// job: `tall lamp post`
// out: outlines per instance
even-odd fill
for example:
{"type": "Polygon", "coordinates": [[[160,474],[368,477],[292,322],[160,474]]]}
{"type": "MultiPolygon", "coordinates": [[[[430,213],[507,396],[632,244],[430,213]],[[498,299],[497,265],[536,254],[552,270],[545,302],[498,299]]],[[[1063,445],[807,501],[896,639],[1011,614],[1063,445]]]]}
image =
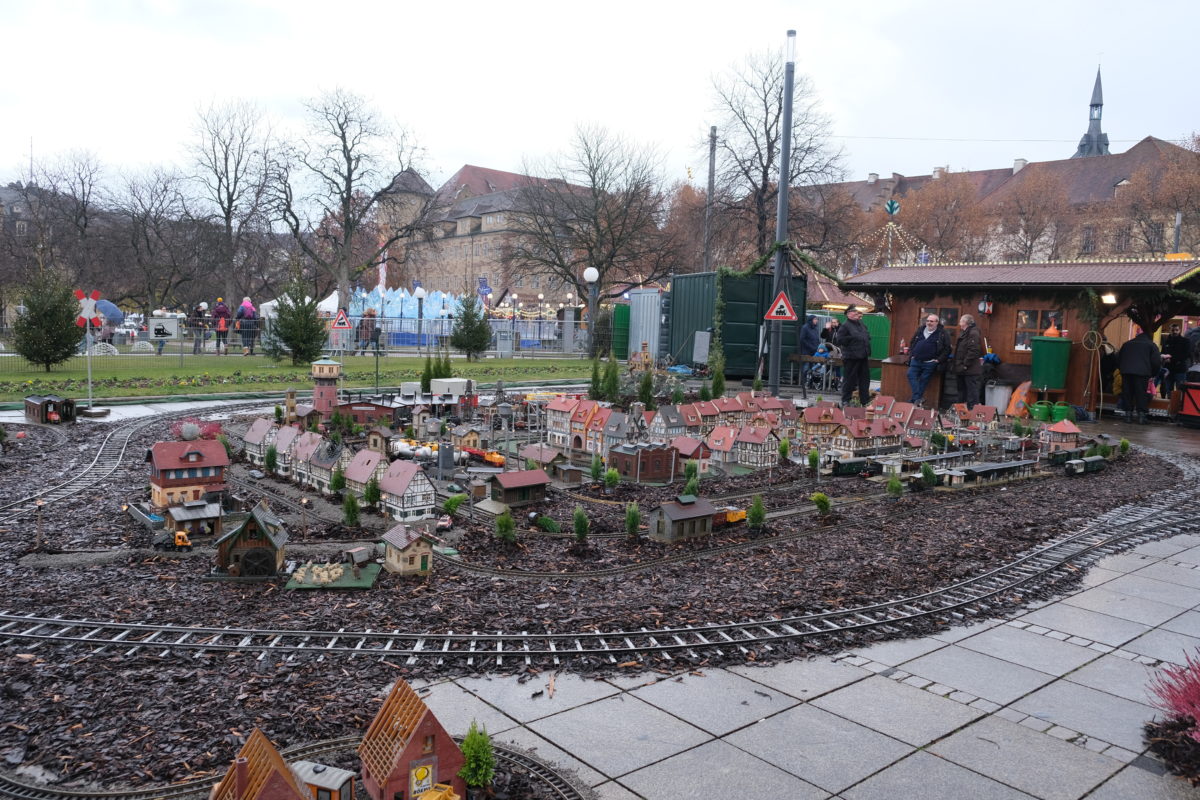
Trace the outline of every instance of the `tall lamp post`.
{"type": "Polygon", "coordinates": [[[510,347],[513,353],[518,349],[516,343],[517,335],[515,325],[518,310],[520,306],[518,293],[511,293],[510,305],[511,307],[510,330],[510,347]]]}
{"type": "Polygon", "coordinates": [[[597,357],[598,349],[596,317],[598,316],[599,290],[599,271],[594,267],[587,267],[583,273],[584,280],[588,285],[589,294],[588,307],[588,322],[590,333],[590,353],[592,358],[597,357]]]}
{"type": "MultiPolygon", "coordinates": [[[[788,30],[787,35],[783,113],[781,133],[776,230],[776,246],[772,298],[777,297],[787,284],[785,272],[788,262],[782,244],[788,240],[787,227],[790,168],[790,152],[792,129],[792,97],[794,92],[795,46],[796,30],[788,30]]],[[[777,320],[770,322],[769,391],[772,396],[779,396],[782,338],[782,321],[777,320]]]]}
{"type": "Polygon", "coordinates": [[[302,527],[304,538],[307,542],[308,536],[307,511],[311,501],[306,497],[300,499],[302,518],[302,527]]]}
{"type": "Polygon", "coordinates": [[[417,341],[418,353],[422,352],[422,340],[423,310],[423,303],[427,293],[423,286],[418,286],[412,295],[417,299],[418,304],[417,319],[417,341]]]}

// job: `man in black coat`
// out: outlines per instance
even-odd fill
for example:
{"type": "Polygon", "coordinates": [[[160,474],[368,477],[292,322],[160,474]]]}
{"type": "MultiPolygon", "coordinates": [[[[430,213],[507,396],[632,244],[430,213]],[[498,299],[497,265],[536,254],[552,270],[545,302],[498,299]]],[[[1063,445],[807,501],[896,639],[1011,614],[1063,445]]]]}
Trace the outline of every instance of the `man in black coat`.
{"type": "Polygon", "coordinates": [[[1191,348],[1189,340],[1181,334],[1181,327],[1179,323],[1173,323],[1170,327],[1170,334],[1163,340],[1162,349],[1162,355],[1170,357],[1166,359],[1166,375],[1160,388],[1161,396],[1165,398],[1169,397],[1173,389],[1179,386],[1185,381],[1189,363],[1191,348]]]}
{"type": "Polygon", "coordinates": [[[833,343],[841,349],[844,372],[842,392],[842,405],[848,405],[857,389],[859,404],[865,406],[870,398],[869,375],[870,333],[862,321],[862,312],[855,306],[850,306],[846,311],[847,322],[839,327],[833,343]]]}
{"type": "Polygon", "coordinates": [[[964,402],[970,410],[980,402],[980,393],[982,381],[982,359],[984,352],[981,333],[971,315],[962,315],[959,320],[960,330],[954,350],[952,367],[957,382],[959,402],[964,402]]]}
{"type": "Polygon", "coordinates": [[[1121,348],[1118,355],[1118,368],[1122,376],[1122,398],[1128,421],[1132,422],[1136,411],[1136,421],[1141,424],[1146,424],[1149,398],[1148,391],[1148,382],[1151,377],[1157,375],[1161,367],[1161,356],[1157,346],[1145,331],[1140,331],[1134,338],[1126,342],[1121,348]]]}

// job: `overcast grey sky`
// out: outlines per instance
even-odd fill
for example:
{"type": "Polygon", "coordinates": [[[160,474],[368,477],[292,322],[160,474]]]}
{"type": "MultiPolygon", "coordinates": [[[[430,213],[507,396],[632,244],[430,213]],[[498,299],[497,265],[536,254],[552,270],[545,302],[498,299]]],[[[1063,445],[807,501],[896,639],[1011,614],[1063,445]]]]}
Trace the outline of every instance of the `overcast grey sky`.
{"type": "Polygon", "coordinates": [[[576,124],[598,122],[634,139],[660,146],[668,178],[685,179],[688,166],[702,182],[706,155],[700,144],[713,121],[711,79],[756,49],[781,51],[787,28],[798,29],[797,71],[810,75],[853,179],[878,173],[928,174],[934,166],[975,169],[1009,166],[1016,157],[1045,160],[1070,156],[1084,130],[1096,66],[1102,65],[1105,91],[1104,126],[1117,153],[1148,135],[1177,140],[1198,129],[1193,76],[1200,3],[1178,0],[1127,2],[892,0],[704,2],[473,2],[445,3],[283,0],[94,0],[90,2],[0,0],[6,74],[0,81],[0,182],[15,180],[27,171],[31,144],[38,160],[74,149],[91,150],[112,171],[183,162],[197,108],[216,100],[250,98],[284,126],[299,124],[302,101],[337,85],[366,96],[386,117],[407,126],[424,145],[434,185],[465,163],[507,170],[565,147],[576,124]]]}

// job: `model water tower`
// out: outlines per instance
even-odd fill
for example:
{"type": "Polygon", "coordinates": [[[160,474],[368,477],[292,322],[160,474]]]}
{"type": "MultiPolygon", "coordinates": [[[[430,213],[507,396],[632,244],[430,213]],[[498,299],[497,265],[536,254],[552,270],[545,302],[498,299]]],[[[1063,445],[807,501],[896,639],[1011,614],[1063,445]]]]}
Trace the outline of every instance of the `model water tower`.
{"type": "Polygon", "coordinates": [[[342,363],[328,359],[320,359],[312,363],[312,377],[314,381],[313,408],[324,419],[329,419],[338,401],[338,392],[337,387],[341,374],[342,363]]]}

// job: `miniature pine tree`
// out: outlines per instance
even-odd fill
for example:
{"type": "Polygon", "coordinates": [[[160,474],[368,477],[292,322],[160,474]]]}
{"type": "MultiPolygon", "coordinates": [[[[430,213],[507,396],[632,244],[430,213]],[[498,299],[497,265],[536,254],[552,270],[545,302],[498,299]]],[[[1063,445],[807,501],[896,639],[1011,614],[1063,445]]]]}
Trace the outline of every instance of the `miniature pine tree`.
{"type": "Polygon", "coordinates": [[[831,500],[827,494],[820,492],[815,492],[810,495],[810,499],[815,505],[818,515],[822,517],[828,516],[831,510],[831,500]]]}
{"type": "Polygon", "coordinates": [[[712,398],[719,398],[723,397],[725,393],[725,378],[724,374],[725,364],[724,356],[722,352],[718,352],[710,358],[710,366],[712,373],[712,398]]]}
{"type": "Polygon", "coordinates": [[[525,470],[535,470],[539,468],[538,464],[535,460],[531,458],[527,458],[525,462],[525,470]]]}
{"type": "Polygon", "coordinates": [[[756,375],[752,382],[752,390],[756,393],[761,392],[763,388],[763,382],[760,376],[756,375]]]}
{"type": "Polygon", "coordinates": [[[1126,438],[1122,438],[1119,443],[1119,452],[1121,456],[1126,456],[1130,449],[1131,445],[1130,441],[1126,438]]]}
{"type": "Polygon", "coordinates": [[[279,424],[283,422],[284,411],[282,407],[277,404],[274,408],[274,414],[276,423],[279,424]]]}
{"type": "Polygon", "coordinates": [[[468,496],[462,493],[449,496],[443,503],[443,509],[445,513],[452,515],[456,513],[461,504],[467,500],[468,496]]]}
{"type": "Polygon", "coordinates": [[[334,469],[330,481],[329,487],[331,492],[335,493],[340,492],[344,489],[346,484],[343,470],[339,467],[334,469]]]}
{"type": "Polygon", "coordinates": [[[459,316],[455,319],[450,339],[450,344],[465,354],[468,361],[477,360],[489,348],[491,341],[491,330],[488,320],[484,317],[479,299],[474,291],[467,291],[463,294],[459,311],[459,316]]]}
{"type": "Polygon", "coordinates": [[[510,545],[516,543],[515,526],[515,522],[510,512],[506,511],[495,519],[495,534],[496,538],[505,543],[510,545]]]}
{"type": "Polygon", "coordinates": [[[603,476],[603,465],[599,455],[598,454],[594,454],[591,461],[590,468],[590,476],[593,482],[599,482],[603,476]]]}
{"type": "Polygon", "coordinates": [[[364,502],[373,507],[377,506],[382,498],[381,490],[378,479],[372,476],[368,481],[364,489],[363,498],[364,502]]]}
{"type": "Polygon", "coordinates": [[[588,392],[588,399],[596,401],[603,399],[599,362],[599,360],[594,358],[592,362],[592,372],[588,392]]]}
{"type": "Polygon", "coordinates": [[[937,452],[945,451],[947,442],[945,434],[935,430],[930,436],[929,440],[931,449],[937,452]]]}
{"type": "Polygon", "coordinates": [[[359,523],[359,505],[356,496],[352,493],[347,493],[343,502],[343,511],[344,523],[348,526],[357,526],[359,523]]]}
{"type": "Polygon", "coordinates": [[[808,464],[810,469],[815,470],[818,468],[819,460],[819,451],[815,448],[811,448],[808,454],[808,464]]]}
{"type": "Polygon", "coordinates": [[[489,787],[493,781],[495,766],[495,760],[491,741],[485,727],[480,727],[473,719],[467,734],[462,743],[461,750],[464,760],[463,766],[458,773],[468,787],[477,789],[489,787]]]}
{"type": "Polygon", "coordinates": [[[577,506],[573,513],[573,528],[576,542],[579,547],[586,547],[586,544],[589,531],[589,522],[587,514],[581,507],[577,506]]]}
{"type": "Polygon", "coordinates": [[[1018,420],[1014,420],[1012,424],[1012,433],[1016,436],[1020,437],[1025,435],[1026,430],[1023,424],[1018,420]]]}
{"type": "Polygon", "coordinates": [[[751,505],[747,512],[747,520],[749,527],[756,529],[760,529],[764,527],[766,519],[766,513],[761,494],[757,494],[753,497],[751,505]]]}
{"type": "Polygon", "coordinates": [[[620,481],[620,474],[615,468],[609,468],[604,475],[605,488],[611,493],[616,488],[620,481]]]}
{"type": "Polygon", "coordinates": [[[227,456],[232,462],[234,455],[233,447],[226,435],[222,434],[217,437],[217,439],[224,447],[227,456]]]}
{"type": "Polygon", "coordinates": [[[404,434],[406,438],[411,439],[415,438],[415,431],[414,427],[410,424],[404,430],[404,434]]]}
{"type": "Polygon", "coordinates": [[[652,410],[656,408],[655,397],[653,387],[653,376],[651,371],[647,370],[643,374],[640,382],[638,395],[639,401],[643,403],[648,410],[652,410]]]}
{"type": "Polygon", "coordinates": [[[429,393],[431,390],[431,383],[434,376],[433,372],[432,355],[426,355],[424,366],[420,379],[422,393],[429,393]]]}
{"type": "Polygon", "coordinates": [[[1099,446],[1099,455],[1100,455],[1107,459],[1111,457],[1113,450],[1112,446],[1107,444],[1099,446]]]}
{"type": "Polygon", "coordinates": [[[278,464],[278,452],[276,446],[272,444],[268,447],[265,455],[264,464],[268,472],[273,473],[276,471],[278,464]]]}
{"type": "Polygon", "coordinates": [[[893,498],[899,498],[903,492],[903,484],[897,476],[893,475],[887,482],[886,487],[886,491],[889,496],[893,498]]]}
{"type": "Polygon", "coordinates": [[[685,478],[689,480],[698,478],[699,468],[698,462],[694,459],[688,459],[685,463],[685,467],[684,472],[685,478]]]}
{"type": "Polygon", "coordinates": [[[790,452],[790,441],[786,438],[781,438],[779,442],[778,449],[780,460],[785,462],[788,460],[790,452]]]}
{"type": "Polygon", "coordinates": [[[927,463],[922,465],[921,470],[921,479],[925,486],[931,488],[937,484],[937,478],[932,466],[927,463]]]}
{"type": "Polygon", "coordinates": [[[40,270],[29,283],[22,298],[25,311],[16,315],[12,327],[12,347],[29,362],[43,367],[48,373],[52,366],[68,360],[74,355],[85,334],[84,328],[75,325],[80,306],[70,287],[49,270],[40,270]]]}
{"type": "Polygon", "coordinates": [[[620,385],[619,368],[615,357],[611,353],[609,358],[606,362],[602,384],[603,397],[610,402],[616,402],[620,396],[620,385]]]}
{"type": "Polygon", "coordinates": [[[672,404],[676,405],[683,404],[685,397],[683,390],[677,386],[672,390],[671,399],[672,404]]]}
{"type": "Polygon", "coordinates": [[[640,534],[639,528],[640,524],[640,510],[636,502],[629,502],[626,507],[625,524],[626,532],[630,539],[637,540],[640,534]]]}
{"type": "Polygon", "coordinates": [[[701,385],[698,395],[700,401],[712,401],[712,393],[707,380],[701,385]]]}
{"type": "Polygon", "coordinates": [[[683,492],[684,495],[689,495],[696,496],[699,492],[699,484],[697,476],[688,479],[685,485],[683,492]]]}

